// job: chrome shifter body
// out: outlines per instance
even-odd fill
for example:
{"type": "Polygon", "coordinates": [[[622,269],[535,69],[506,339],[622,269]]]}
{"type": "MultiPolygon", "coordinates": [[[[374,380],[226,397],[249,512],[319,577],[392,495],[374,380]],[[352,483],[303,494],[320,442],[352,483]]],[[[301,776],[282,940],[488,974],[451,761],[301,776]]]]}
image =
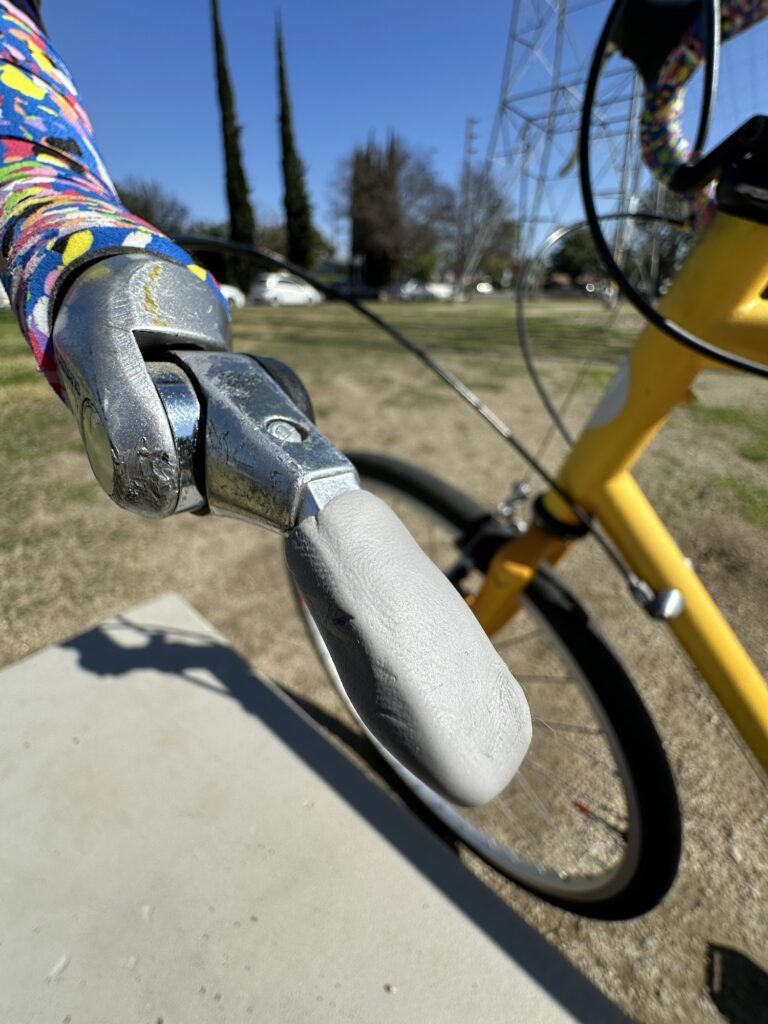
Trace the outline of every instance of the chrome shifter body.
{"type": "Polygon", "coordinates": [[[54,323],[53,342],[66,402],[75,416],[94,474],[106,493],[121,507],[147,517],[163,517],[185,511],[203,511],[249,519],[278,532],[289,532],[306,514],[313,514],[335,495],[358,486],[354,468],[299,409],[255,357],[229,352],[229,319],[210,289],[185,268],[140,253],[107,258],[82,273],[65,295],[54,323]]]}
{"type": "Polygon", "coordinates": [[[312,514],[335,495],[358,486],[356,472],[349,461],[296,406],[258,360],[248,355],[215,352],[176,351],[173,356],[188,373],[205,399],[205,487],[209,508],[213,513],[254,520],[264,527],[284,533],[289,531],[307,514],[312,514]]]}

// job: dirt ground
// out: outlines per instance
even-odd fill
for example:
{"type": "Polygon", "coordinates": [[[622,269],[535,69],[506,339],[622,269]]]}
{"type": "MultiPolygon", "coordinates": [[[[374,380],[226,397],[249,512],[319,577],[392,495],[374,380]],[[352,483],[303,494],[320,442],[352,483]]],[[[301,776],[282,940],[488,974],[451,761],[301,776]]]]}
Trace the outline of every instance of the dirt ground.
{"type": "MultiPolygon", "coordinates": [[[[602,626],[636,681],[664,740],[678,782],[685,823],[685,847],[679,877],[662,906],[640,919],[624,923],[592,922],[551,907],[508,883],[463,850],[465,863],[635,1020],[649,1023],[765,1020],[756,995],[768,964],[768,803],[764,781],[758,778],[709,694],[667,633],[638,610],[593,544],[586,542],[571,554],[564,574],[602,626]],[[720,1015],[707,988],[713,971],[725,1016],[720,1015]]],[[[113,507],[93,483],[68,414],[28,371],[28,356],[11,340],[0,354],[7,375],[1,387],[0,434],[5,515],[0,534],[0,664],[7,663],[165,591],[177,591],[199,609],[261,671],[337,720],[344,716],[311,650],[290,599],[279,540],[242,523],[189,516],[156,524],[131,518],[113,507]]],[[[246,311],[236,324],[238,347],[282,356],[303,375],[313,394],[320,424],[339,445],[382,450],[412,459],[494,505],[506,495],[511,480],[523,474],[521,464],[476,416],[415,361],[353,326],[336,346],[314,335],[318,316],[329,330],[336,312],[246,311]]],[[[765,390],[762,382],[712,374],[700,382],[701,409],[680,409],[640,465],[638,476],[762,668],[768,667],[765,621],[768,536],[765,514],[765,390]]],[[[425,336],[451,337],[452,316],[477,316],[477,324],[498,331],[486,345],[437,344],[433,351],[466,379],[533,447],[546,430],[547,420],[511,346],[512,310],[506,306],[485,322],[482,313],[440,310],[416,324],[425,336]]],[[[611,367],[600,365],[584,380],[571,409],[576,421],[592,406],[611,367]]],[[[571,375],[568,348],[542,362],[547,381],[560,388],[571,375]]],[[[557,446],[547,456],[556,465],[557,446]]]]}

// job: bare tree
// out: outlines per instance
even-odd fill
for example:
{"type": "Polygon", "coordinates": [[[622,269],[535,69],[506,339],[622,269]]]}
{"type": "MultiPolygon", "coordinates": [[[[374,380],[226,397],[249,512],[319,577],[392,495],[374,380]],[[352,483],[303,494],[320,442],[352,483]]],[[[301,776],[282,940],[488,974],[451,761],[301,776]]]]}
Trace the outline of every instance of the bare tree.
{"type": "Polygon", "coordinates": [[[450,186],[438,180],[430,155],[407,150],[399,181],[399,192],[402,211],[402,246],[401,273],[403,277],[426,281],[447,271],[449,267],[456,212],[456,199],[454,191],[450,186]]]}
{"type": "Polygon", "coordinates": [[[129,177],[116,186],[122,203],[133,213],[171,236],[184,233],[190,225],[190,211],[182,202],[161,186],[158,182],[129,177]]]}
{"type": "Polygon", "coordinates": [[[454,260],[454,272],[457,280],[466,285],[481,272],[492,273],[485,265],[490,261],[498,267],[499,257],[506,257],[510,269],[518,260],[517,252],[506,248],[511,240],[516,251],[517,233],[509,216],[508,201],[502,188],[486,167],[479,168],[466,163],[462,171],[456,220],[454,260]]]}

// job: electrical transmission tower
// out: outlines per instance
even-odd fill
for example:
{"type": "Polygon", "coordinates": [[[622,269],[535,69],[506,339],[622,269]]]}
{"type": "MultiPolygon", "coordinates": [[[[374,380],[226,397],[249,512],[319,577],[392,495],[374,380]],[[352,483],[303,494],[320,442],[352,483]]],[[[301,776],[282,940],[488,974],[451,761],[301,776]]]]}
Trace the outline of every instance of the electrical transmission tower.
{"type": "MultiPolygon", "coordinates": [[[[577,145],[583,94],[592,51],[609,8],[609,0],[514,0],[498,105],[481,173],[487,191],[501,192],[505,198],[475,235],[462,277],[465,284],[477,273],[485,249],[505,216],[519,224],[517,262],[523,261],[552,230],[580,219],[582,207],[579,195],[577,145]]],[[[636,137],[643,89],[630,64],[610,62],[603,73],[592,117],[593,184],[600,214],[636,209],[642,183],[642,165],[636,137]]],[[[612,229],[613,246],[619,253],[626,244],[627,223],[619,220],[612,229]]]]}

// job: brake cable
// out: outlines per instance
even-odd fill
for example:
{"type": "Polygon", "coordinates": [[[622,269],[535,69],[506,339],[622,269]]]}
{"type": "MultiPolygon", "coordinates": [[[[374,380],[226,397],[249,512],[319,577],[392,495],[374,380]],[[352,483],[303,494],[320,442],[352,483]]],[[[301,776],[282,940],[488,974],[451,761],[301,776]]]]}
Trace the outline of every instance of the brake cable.
{"type": "MultiPolygon", "coordinates": [[[[627,0],[614,0],[593,56],[584,96],[579,139],[580,181],[587,222],[598,253],[609,274],[626,298],[649,323],[684,346],[703,356],[731,367],[768,378],[768,365],[735,355],[704,340],[664,316],[637,291],[616,262],[601,228],[595,205],[591,176],[590,151],[590,125],[598,81],[607,50],[627,0]]],[[[705,78],[701,120],[697,140],[697,146],[705,138],[716,85],[720,38],[719,27],[720,9],[719,0],[708,0],[707,36],[706,43],[710,52],[707,63],[709,69],[705,78]]]]}
{"type": "Polygon", "coordinates": [[[508,425],[482,401],[473,390],[420,346],[383,318],[341,290],[322,281],[310,272],[273,251],[258,246],[205,236],[189,235],[175,238],[176,243],[191,251],[228,252],[250,256],[286,270],[310,284],[325,296],[343,301],[390,336],[405,349],[418,358],[445,383],[455,391],[534,471],[571,509],[581,525],[592,536],[623,578],[634,598],[653,615],[654,609],[663,607],[667,591],[656,594],[647,582],[641,579],[627,566],[622,557],[594,521],[593,517],[574,500],[540,462],[519,440],[508,425]]]}

